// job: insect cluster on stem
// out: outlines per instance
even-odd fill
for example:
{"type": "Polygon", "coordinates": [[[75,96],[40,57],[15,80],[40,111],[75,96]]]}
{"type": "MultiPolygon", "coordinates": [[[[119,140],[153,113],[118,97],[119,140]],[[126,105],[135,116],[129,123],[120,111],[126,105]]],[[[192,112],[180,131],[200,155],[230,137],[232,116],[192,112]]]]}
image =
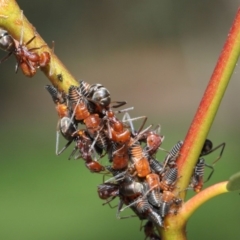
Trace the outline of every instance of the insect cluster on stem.
{"type": "MultiPolygon", "coordinates": [[[[115,199],[119,199],[116,215],[118,219],[123,219],[136,216],[141,220],[147,220],[144,229],[146,239],[161,239],[156,231],[154,226],[166,228],[164,220],[167,215],[176,214],[183,203],[178,193],[177,180],[182,176],[178,176],[178,167],[176,161],[183,143],[182,141],[177,142],[161,162],[155,157],[165,137],[160,134],[160,128],[158,124],[154,129],[151,125],[143,129],[148,117],[144,116],[131,118],[128,112],[134,108],[129,108],[117,111],[113,109],[126,105],[125,101],[112,102],[110,92],[101,84],[90,84],[81,80],[78,86],[71,86],[66,93],[50,85],[45,86],[50,94],[55,105],[58,116],[56,144],[56,154],[60,155],[73,142],[74,147],[68,159],[83,159],[86,167],[93,173],[101,173],[110,178],[99,185],[97,189],[99,197],[106,201],[102,204],[111,206],[110,202],[115,199]],[[59,140],[60,134],[68,141],[63,148],[59,150],[59,140]],[[127,208],[131,208],[135,215],[119,216],[127,208]],[[134,128],[133,121],[144,119],[138,131],[134,128]],[[109,163],[104,165],[99,161],[106,155],[109,163]],[[121,121],[116,115],[120,113],[124,113],[121,121]],[[77,128],[80,124],[84,128],[77,128]]],[[[28,49],[28,45],[35,39],[35,35],[26,43],[22,43],[23,30],[19,41],[15,40],[6,30],[0,28],[0,48],[9,53],[0,62],[1,63],[13,54],[17,58],[16,71],[20,67],[26,76],[31,77],[35,75],[37,69],[48,65],[50,61],[50,55],[47,51],[39,54],[35,51],[44,46],[28,49]]],[[[194,168],[188,189],[200,192],[204,183],[204,168],[208,167],[212,170],[206,180],[207,182],[215,171],[213,166],[222,155],[225,147],[225,142],[213,148],[211,140],[206,139],[198,160],[194,168]],[[221,150],[219,157],[210,165],[206,163],[203,157],[220,148],[221,150]]],[[[59,81],[64,81],[61,73],[57,75],[59,81]]]]}
{"type": "MultiPolygon", "coordinates": [[[[75,146],[68,159],[72,158],[77,159],[82,158],[90,172],[101,173],[105,176],[112,176],[99,185],[97,190],[99,197],[105,201],[103,205],[109,204],[111,206],[110,202],[118,197],[119,201],[116,215],[118,219],[122,219],[137,216],[141,220],[147,220],[148,222],[145,227],[146,238],[153,235],[156,239],[160,239],[155,230],[154,226],[165,228],[164,219],[168,214],[177,214],[178,210],[182,206],[182,201],[176,193],[178,176],[178,168],[176,162],[178,156],[183,142],[179,141],[167,154],[162,162],[156,159],[156,155],[164,139],[160,132],[160,125],[153,129],[151,125],[144,129],[147,117],[143,116],[134,118],[130,117],[129,112],[132,108],[115,111],[113,109],[125,105],[125,101],[112,102],[110,93],[102,84],[89,84],[81,79],[79,87],[71,85],[67,93],[59,91],[53,86],[47,84],[46,88],[54,101],[59,118],[57,126],[56,155],[61,154],[70,144],[74,142],[75,146]],[[125,216],[123,217],[119,214],[127,208],[131,208],[135,215],[125,216]],[[59,149],[59,139],[60,133],[67,141],[66,145],[61,149],[59,149]],[[134,129],[133,121],[143,119],[143,122],[138,130],[134,129]],[[99,161],[106,155],[108,158],[109,163],[104,165],[99,161]],[[120,113],[125,113],[121,121],[116,115],[120,113]],[[151,234],[147,229],[151,224],[152,224],[151,234]],[[84,127],[79,129],[79,125],[84,127]]],[[[193,171],[192,179],[189,184],[189,189],[199,192],[203,186],[204,166],[210,167],[212,171],[207,180],[211,177],[214,169],[212,165],[207,165],[202,157],[212,152],[222,146],[220,158],[225,147],[224,143],[212,149],[212,142],[207,139],[204,145],[198,161],[193,171]]]]}

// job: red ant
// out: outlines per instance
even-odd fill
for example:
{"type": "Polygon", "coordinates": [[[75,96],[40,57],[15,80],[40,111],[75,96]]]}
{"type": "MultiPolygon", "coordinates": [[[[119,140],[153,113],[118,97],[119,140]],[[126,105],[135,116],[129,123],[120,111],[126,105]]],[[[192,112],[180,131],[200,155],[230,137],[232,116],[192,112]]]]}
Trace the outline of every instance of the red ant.
{"type": "MultiPolygon", "coordinates": [[[[93,146],[92,148],[93,141],[88,134],[86,130],[83,130],[81,129],[72,134],[72,137],[74,137],[76,142],[76,146],[70,156],[69,159],[74,155],[77,150],[79,150],[80,154],[81,155],[76,156],[75,159],[82,158],[85,162],[86,167],[92,172],[98,173],[104,171],[105,169],[100,163],[92,159],[92,152],[93,146]]],[[[96,147],[94,147],[94,151],[99,151],[98,149],[96,150],[96,147]]]]}
{"type": "Polygon", "coordinates": [[[33,77],[36,73],[36,69],[40,67],[46,67],[50,61],[50,54],[47,52],[43,52],[39,54],[34,51],[37,50],[43,47],[44,45],[40,47],[37,47],[28,49],[27,46],[28,45],[36,38],[36,34],[29,40],[24,44],[23,41],[23,26],[22,28],[20,40],[20,41],[15,40],[6,30],[2,29],[0,29],[0,48],[5,51],[10,52],[4,58],[0,60],[0,64],[6,60],[13,54],[14,54],[17,60],[17,63],[15,69],[16,74],[17,72],[19,67],[19,65],[25,75],[29,77],[33,77]]]}
{"type": "Polygon", "coordinates": [[[126,168],[127,168],[128,164],[129,157],[128,154],[128,149],[127,145],[121,145],[114,142],[112,142],[111,150],[109,150],[109,158],[111,163],[112,161],[112,169],[117,170],[122,170],[126,168]]]}
{"type": "MultiPolygon", "coordinates": [[[[109,158],[112,163],[113,161],[112,168],[116,170],[125,169],[128,165],[129,156],[128,151],[128,144],[131,138],[131,134],[130,132],[124,125],[121,121],[117,119],[113,111],[109,110],[110,111],[106,111],[106,116],[102,119],[107,122],[107,127],[105,130],[106,134],[111,141],[111,145],[109,149],[109,158]]],[[[119,113],[125,111],[129,110],[130,109],[126,109],[124,110],[118,111],[119,113]]]]}
{"type": "Polygon", "coordinates": [[[119,185],[114,183],[103,183],[98,186],[98,194],[100,199],[106,200],[106,202],[102,204],[104,205],[108,203],[111,208],[110,202],[116,198],[118,195],[119,197],[119,185]]]}

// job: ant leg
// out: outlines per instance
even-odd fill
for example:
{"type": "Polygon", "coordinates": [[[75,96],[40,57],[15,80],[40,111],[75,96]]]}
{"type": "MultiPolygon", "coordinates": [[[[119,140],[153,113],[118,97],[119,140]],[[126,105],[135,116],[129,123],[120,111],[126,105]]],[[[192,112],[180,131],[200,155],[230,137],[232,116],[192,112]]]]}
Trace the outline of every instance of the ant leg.
{"type": "MultiPolygon", "coordinates": [[[[74,140],[72,140],[68,141],[68,142],[58,153],[58,147],[57,145],[56,151],[56,155],[60,155],[72,142],[74,140]]],[[[57,138],[59,138],[59,131],[57,131],[57,138]]],[[[59,140],[56,141],[59,143],[59,140]]]]}
{"type": "Polygon", "coordinates": [[[121,202],[119,202],[117,211],[116,215],[117,219],[121,220],[119,219],[125,219],[133,217],[137,217],[137,215],[132,215],[121,217],[120,218],[120,213],[122,210],[123,204],[124,204],[122,200],[119,201],[121,202]]]}
{"type": "Polygon", "coordinates": [[[15,67],[15,73],[17,73],[19,68],[20,62],[18,59],[15,67]]]}
{"type": "MultiPolygon", "coordinates": [[[[22,26],[20,38],[19,45],[23,45],[23,39],[24,31],[23,20],[22,22],[22,26]]],[[[37,36],[36,31],[34,35],[31,39],[29,39],[24,45],[26,46],[30,44],[36,37],[37,36]]],[[[37,47],[29,49],[28,50],[28,51],[32,51],[37,50],[43,47],[44,46],[48,46],[45,44],[40,47],[37,47]]],[[[23,19],[23,11],[21,11],[21,19],[23,19]]]]}
{"type": "Polygon", "coordinates": [[[115,114],[120,113],[127,112],[134,109],[134,107],[128,107],[130,108],[126,108],[121,110],[114,111],[114,113],[117,113],[115,114]]]}
{"type": "Polygon", "coordinates": [[[59,141],[60,135],[59,124],[59,120],[57,125],[56,140],[56,149],[55,151],[56,155],[60,155],[72,142],[74,140],[70,140],[59,152],[59,141]]]}
{"type": "Polygon", "coordinates": [[[118,205],[112,206],[111,203],[107,202],[102,204],[103,206],[107,204],[108,204],[108,206],[112,209],[116,208],[118,205]]]}
{"type": "Polygon", "coordinates": [[[124,204],[122,200],[121,199],[118,205],[118,208],[116,213],[116,217],[117,219],[121,219],[120,214],[120,210],[122,209],[123,205],[124,204]]]}
{"type": "Polygon", "coordinates": [[[220,154],[219,156],[213,163],[217,162],[221,157],[222,155],[226,144],[224,143],[222,143],[217,146],[213,148],[212,147],[212,142],[208,139],[206,139],[204,144],[203,147],[202,151],[200,155],[201,156],[205,156],[215,151],[219,148],[221,148],[220,154]]]}
{"type": "Polygon", "coordinates": [[[142,229],[146,226],[144,225],[143,224],[143,219],[140,224],[140,231],[142,231],[142,229]]]}
{"type": "Polygon", "coordinates": [[[148,117],[144,116],[144,119],[141,126],[140,127],[137,132],[137,134],[141,134],[140,133],[142,130],[147,120],[147,118],[148,117]]]}
{"type": "Polygon", "coordinates": [[[210,180],[210,179],[214,172],[214,167],[205,163],[205,166],[211,169],[211,171],[209,175],[205,181],[204,182],[204,183],[210,180]]]}
{"type": "Polygon", "coordinates": [[[105,176],[112,176],[110,170],[109,172],[106,168],[106,173],[103,174],[103,179],[102,180],[104,184],[105,181],[105,176]]]}
{"type": "MultiPolygon", "coordinates": [[[[73,150],[68,159],[69,160],[74,156],[78,148],[77,149],[77,145],[73,150]]],[[[76,156],[73,158],[76,160],[77,158],[74,158],[76,157],[78,156],[76,156]]]]}
{"type": "Polygon", "coordinates": [[[134,139],[134,141],[130,144],[132,145],[138,141],[144,133],[148,131],[153,125],[152,124],[150,125],[145,129],[138,133],[134,139]]]}
{"type": "MultiPolygon", "coordinates": [[[[47,44],[44,44],[38,47],[36,47],[29,49],[27,50],[29,51],[33,51],[38,50],[42,48],[47,46],[47,44]]],[[[27,43],[29,44],[30,42],[36,38],[36,35],[34,35],[34,37],[30,39],[27,43]]],[[[25,45],[27,45],[26,43],[25,45]]]]}
{"type": "Polygon", "coordinates": [[[7,60],[13,53],[14,52],[9,52],[7,55],[0,60],[0,64],[7,60]]]}
{"type": "Polygon", "coordinates": [[[208,152],[210,153],[218,149],[219,148],[221,148],[221,151],[219,157],[211,164],[213,165],[220,159],[222,155],[225,148],[226,143],[222,143],[220,144],[214,148],[210,151],[208,152]]]}
{"type": "Polygon", "coordinates": [[[81,153],[77,153],[79,154],[75,155],[74,160],[76,160],[82,158],[82,157],[81,153]]]}
{"type": "MultiPolygon", "coordinates": [[[[26,42],[25,46],[29,45],[36,37],[36,35],[34,35],[31,39],[26,42]]],[[[29,49],[29,51],[34,50],[36,50],[40,48],[38,47],[34,48],[29,49]]]]}
{"type": "MultiPolygon", "coordinates": [[[[25,45],[26,46],[30,44],[37,36],[36,32],[35,32],[33,37],[26,42],[25,45]]],[[[45,46],[47,46],[47,44],[43,44],[42,46],[38,47],[33,47],[35,48],[28,49],[28,51],[32,51],[37,50],[45,46]]],[[[21,43],[22,45],[22,42],[21,43]]]]}
{"type": "MultiPolygon", "coordinates": [[[[23,11],[21,11],[22,26],[20,38],[19,44],[22,45],[23,45],[23,37],[24,33],[23,18],[23,11]]],[[[24,44],[26,46],[30,44],[36,37],[38,35],[34,34],[34,36],[24,44]]],[[[34,49],[29,49],[29,51],[34,50],[40,49],[38,48],[32,48],[34,49]]]]}
{"type": "Polygon", "coordinates": [[[107,204],[108,204],[111,209],[112,207],[112,209],[117,207],[119,205],[112,206],[110,202],[114,200],[117,196],[112,196],[110,199],[106,200],[107,201],[102,204],[103,206],[107,204]]]}
{"type": "MultiPolygon", "coordinates": [[[[95,160],[96,158],[96,161],[98,161],[102,158],[107,154],[107,150],[106,152],[101,154],[98,158],[96,156],[95,160]]],[[[95,150],[95,152],[96,152],[96,151],[95,150]]]]}
{"type": "Polygon", "coordinates": [[[120,107],[126,104],[128,103],[125,101],[116,101],[114,102],[110,102],[113,103],[117,103],[117,105],[114,105],[111,107],[116,108],[120,107]]]}
{"type": "Polygon", "coordinates": [[[124,179],[127,172],[127,171],[128,170],[124,171],[118,174],[111,178],[110,178],[103,183],[106,183],[114,181],[120,181],[124,179]]]}
{"type": "Polygon", "coordinates": [[[155,133],[160,135],[161,129],[161,125],[160,124],[156,125],[156,127],[154,129],[154,131],[155,133]]]}

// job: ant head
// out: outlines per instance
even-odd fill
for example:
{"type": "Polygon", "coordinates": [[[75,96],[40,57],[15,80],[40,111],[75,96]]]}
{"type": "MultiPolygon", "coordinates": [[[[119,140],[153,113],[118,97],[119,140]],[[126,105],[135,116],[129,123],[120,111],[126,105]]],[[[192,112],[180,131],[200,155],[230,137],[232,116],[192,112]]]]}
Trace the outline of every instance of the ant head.
{"type": "Polygon", "coordinates": [[[103,107],[107,107],[111,103],[111,99],[109,91],[103,86],[100,84],[95,84],[91,86],[89,90],[89,97],[92,102],[97,105],[99,105],[103,107]]]}
{"type": "Polygon", "coordinates": [[[213,146],[212,141],[211,141],[208,139],[206,139],[201,152],[200,156],[203,156],[208,154],[209,152],[210,151],[211,151],[213,146]]]}
{"type": "Polygon", "coordinates": [[[15,49],[16,48],[15,45],[14,39],[12,37],[6,30],[2,29],[0,29],[0,48],[5,51],[9,52],[13,52],[15,49]]]}
{"type": "Polygon", "coordinates": [[[117,184],[109,183],[103,183],[105,184],[100,184],[98,187],[98,194],[101,199],[106,199],[112,196],[118,189],[119,188],[117,184]]]}

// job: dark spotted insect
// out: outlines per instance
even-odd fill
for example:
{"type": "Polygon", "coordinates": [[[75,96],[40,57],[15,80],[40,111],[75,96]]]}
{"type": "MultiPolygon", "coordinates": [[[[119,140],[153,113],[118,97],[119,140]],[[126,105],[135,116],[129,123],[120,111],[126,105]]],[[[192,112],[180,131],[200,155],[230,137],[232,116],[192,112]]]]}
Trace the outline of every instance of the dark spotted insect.
{"type": "Polygon", "coordinates": [[[148,200],[151,204],[152,205],[159,208],[161,203],[160,183],[160,181],[159,174],[151,173],[146,176],[146,182],[148,185],[148,192],[149,192],[147,196],[148,200]]]}
{"type": "Polygon", "coordinates": [[[141,230],[143,227],[145,235],[145,240],[149,239],[150,240],[161,240],[160,236],[155,232],[155,227],[153,222],[149,220],[148,220],[142,228],[141,226],[141,230]]]}
{"type": "Polygon", "coordinates": [[[148,201],[147,198],[139,198],[139,200],[132,206],[135,206],[138,212],[145,215],[147,219],[151,221],[157,226],[164,227],[164,225],[163,218],[156,212],[148,201]]]}
{"type": "Polygon", "coordinates": [[[172,168],[169,168],[164,174],[159,184],[159,185],[163,192],[164,191],[173,191],[174,187],[175,189],[175,184],[177,180],[178,170],[178,168],[176,167],[172,168]]]}
{"type": "MultiPolygon", "coordinates": [[[[174,193],[173,193],[170,191],[163,191],[162,195],[161,196],[161,204],[159,209],[159,213],[162,218],[164,218],[167,214],[171,213],[171,208],[173,205],[177,206],[178,209],[183,201],[179,198],[175,197],[174,193]]],[[[177,209],[174,209],[174,214],[176,214],[177,209]]]]}
{"type": "Polygon", "coordinates": [[[57,125],[56,146],[56,155],[60,155],[75,139],[73,135],[77,130],[77,124],[70,119],[71,114],[71,110],[68,108],[67,103],[66,95],[62,92],[60,92],[54,87],[50,85],[46,85],[45,87],[46,89],[50,94],[56,106],[56,108],[59,118],[57,125]],[[68,141],[66,145],[59,151],[59,140],[60,134],[58,133],[61,133],[64,138],[68,141]]]}
{"type": "Polygon", "coordinates": [[[76,86],[71,86],[69,89],[69,100],[73,111],[71,119],[75,119],[75,121],[85,124],[88,133],[93,140],[94,138],[94,142],[93,147],[95,143],[99,148],[106,150],[108,146],[108,140],[103,128],[102,120],[98,114],[92,114],[89,112],[88,105],[85,98],[83,97],[76,86]]]}
{"type": "Polygon", "coordinates": [[[202,149],[198,160],[194,168],[194,169],[191,181],[189,185],[189,188],[192,189],[196,192],[200,192],[204,184],[204,182],[206,182],[210,179],[214,172],[214,168],[213,166],[221,157],[223,153],[225,147],[225,143],[222,143],[217,146],[213,148],[213,146],[212,142],[208,139],[206,139],[202,149]],[[204,156],[205,156],[217,150],[217,149],[221,149],[220,153],[216,160],[215,159],[211,166],[210,164],[205,163],[205,159],[201,157],[204,156]],[[204,171],[205,167],[207,167],[211,169],[211,171],[209,174],[209,175],[205,181],[204,180],[204,171]]]}
{"type": "Polygon", "coordinates": [[[173,147],[167,155],[164,161],[164,170],[167,166],[170,167],[175,167],[176,163],[176,160],[179,155],[180,150],[183,144],[183,141],[179,141],[178,143],[173,146],[173,147]]]}

